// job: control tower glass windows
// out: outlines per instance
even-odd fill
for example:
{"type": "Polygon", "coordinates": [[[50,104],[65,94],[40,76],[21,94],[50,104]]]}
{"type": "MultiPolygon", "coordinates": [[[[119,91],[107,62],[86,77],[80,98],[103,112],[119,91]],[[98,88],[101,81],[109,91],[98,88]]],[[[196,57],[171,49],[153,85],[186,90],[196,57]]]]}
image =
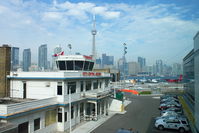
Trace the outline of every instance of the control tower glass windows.
{"type": "Polygon", "coordinates": [[[75,61],[75,70],[82,70],[83,68],[83,61],[75,61]]]}
{"type": "Polygon", "coordinates": [[[91,71],[92,71],[94,64],[94,62],[90,62],[89,69],[91,71]]]}
{"type": "Polygon", "coordinates": [[[74,66],[73,61],[66,61],[67,66],[67,70],[74,70],[74,66]]]}
{"type": "Polygon", "coordinates": [[[60,61],[58,62],[59,66],[59,69],[62,70],[66,70],[66,66],[65,61],[60,61]]]}
{"type": "Polygon", "coordinates": [[[85,61],[84,66],[84,70],[87,71],[89,67],[89,62],[87,61],[85,61]]]}
{"type": "Polygon", "coordinates": [[[57,67],[59,70],[81,70],[88,71],[92,71],[94,64],[94,62],[86,61],[79,61],[75,60],[72,60],[68,61],[56,61],[57,67]]]}

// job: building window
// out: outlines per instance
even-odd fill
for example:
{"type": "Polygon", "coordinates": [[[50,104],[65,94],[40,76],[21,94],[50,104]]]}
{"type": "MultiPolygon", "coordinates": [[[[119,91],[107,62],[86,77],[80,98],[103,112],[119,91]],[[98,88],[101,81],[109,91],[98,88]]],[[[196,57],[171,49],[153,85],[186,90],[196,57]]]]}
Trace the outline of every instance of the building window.
{"type": "Polygon", "coordinates": [[[64,115],[66,116],[64,116],[65,118],[65,123],[67,120],[67,113],[66,111],[64,115]]]}
{"type": "Polygon", "coordinates": [[[92,71],[94,64],[94,62],[90,62],[89,69],[91,71],[92,71]]]}
{"type": "Polygon", "coordinates": [[[68,82],[68,95],[69,93],[69,88],[72,95],[73,92],[74,93],[76,93],[76,82],[68,82]]]}
{"type": "Polygon", "coordinates": [[[86,72],[89,68],[89,62],[87,61],[85,61],[84,65],[84,69],[86,72]]]}
{"type": "Polygon", "coordinates": [[[83,68],[83,61],[75,61],[75,70],[82,70],[83,68]]]}
{"type": "Polygon", "coordinates": [[[58,108],[58,122],[62,122],[62,108],[58,108]]]}
{"type": "Polygon", "coordinates": [[[81,81],[80,84],[80,91],[83,92],[84,90],[84,81],[81,81]]]}
{"type": "Polygon", "coordinates": [[[98,89],[98,80],[96,81],[94,81],[93,84],[93,89],[98,89]]]}
{"type": "Polygon", "coordinates": [[[108,87],[109,81],[110,80],[105,80],[105,87],[108,87]]]}
{"type": "Polygon", "coordinates": [[[40,118],[38,118],[34,120],[34,131],[38,130],[39,128],[40,130],[40,118]]]}
{"type": "Polygon", "coordinates": [[[74,70],[74,66],[73,61],[66,61],[67,63],[67,70],[74,70]]]}
{"type": "Polygon", "coordinates": [[[74,106],[71,106],[71,119],[75,118],[74,117],[74,106]]]}
{"type": "Polygon", "coordinates": [[[59,69],[62,70],[66,70],[66,68],[65,61],[58,61],[59,65],[59,69]]]}
{"type": "Polygon", "coordinates": [[[102,82],[100,80],[100,88],[102,88],[102,82]]]}
{"type": "Polygon", "coordinates": [[[78,112],[79,108],[78,110],[79,107],[77,103],[76,108],[76,117],[78,117],[78,112]]]}
{"type": "Polygon", "coordinates": [[[86,91],[92,90],[91,89],[91,81],[86,81],[86,91]]]}
{"type": "Polygon", "coordinates": [[[62,82],[58,82],[57,89],[57,95],[62,95],[62,82]]]}

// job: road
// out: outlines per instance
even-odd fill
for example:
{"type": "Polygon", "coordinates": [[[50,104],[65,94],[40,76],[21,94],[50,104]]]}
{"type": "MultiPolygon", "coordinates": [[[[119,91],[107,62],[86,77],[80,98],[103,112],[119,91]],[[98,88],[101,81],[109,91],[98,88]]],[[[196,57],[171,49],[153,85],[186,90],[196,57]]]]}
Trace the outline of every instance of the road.
{"type": "Polygon", "coordinates": [[[133,128],[133,131],[137,131],[139,133],[175,133],[175,131],[161,131],[157,130],[154,126],[154,118],[160,115],[160,111],[158,110],[159,102],[159,98],[150,96],[128,96],[129,100],[130,100],[133,102],[127,106],[126,109],[127,112],[124,114],[119,114],[115,115],[107,121],[93,131],[92,133],[116,133],[118,129],[122,128],[127,129],[133,128]]]}

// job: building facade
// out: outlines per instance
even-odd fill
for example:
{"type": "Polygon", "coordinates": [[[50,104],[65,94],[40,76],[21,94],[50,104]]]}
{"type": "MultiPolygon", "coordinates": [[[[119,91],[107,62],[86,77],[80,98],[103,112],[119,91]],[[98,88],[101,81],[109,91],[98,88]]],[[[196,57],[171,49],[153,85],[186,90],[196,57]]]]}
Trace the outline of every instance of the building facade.
{"type": "Polygon", "coordinates": [[[6,74],[7,76],[10,72],[10,68],[11,56],[10,57],[11,52],[11,48],[7,45],[4,45],[0,47],[0,97],[3,97],[8,96],[9,92],[9,82],[7,81],[6,74]]]}
{"type": "Polygon", "coordinates": [[[23,71],[29,71],[29,67],[31,66],[31,50],[29,49],[24,49],[23,54],[23,71]]]}
{"type": "Polygon", "coordinates": [[[38,66],[40,70],[46,70],[48,67],[47,52],[47,46],[48,45],[44,44],[40,46],[38,50],[38,66]]]}
{"type": "Polygon", "coordinates": [[[11,50],[11,69],[12,71],[16,71],[19,66],[19,48],[17,47],[12,47],[11,50]]]}
{"type": "Polygon", "coordinates": [[[18,133],[24,132],[29,133],[35,132],[36,133],[47,133],[62,132],[67,131],[74,128],[79,124],[86,120],[97,120],[107,115],[109,106],[109,100],[111,93],[109,85],[109,81],[111,77],[109,73],[101,72],[94,72],[92,71],[94,64],[90,57],[86,56],[78,55],[73,56],[62,56],[58,57],[56,64],[57,64],[58,71],[48,72],[13,72],[9,75],[11,91],[10,89],[10,97],[17,102],[13,104],[6,104],[0,105],[0,120],[6,121],[18,126],[18,133]]]}
{"type": "Polygon", "coordinates": [[[184,57],[183,62],[183,71],[184,83],[185,81],[184,87],[186,94],[186,95],[193,107],[194,107],[195,103],[195,87],[194,83],[195,85],[194,78],[195,80],[194,74],[195,76],[194,71],[194,49],[192,50],[184,57]]]}
{"type": "Polygon", "coordinates": [[[195,80],[195,123],[198,133],[199,131],[199,32],[195,35],[194,40],[194,66],[195,76],[194,74],[195,80]]]}
{"type": "Polygon", "coordinates": [[[128,62],[128,74],[131,75],[137,75],[140,70],[139,64],[136,62],[128,62]]]}
{"type": "Polygon", "coordinates": [[[138,63],[140,66],[140,72],[144,72],[145,70],[144,69],[146,65],[146,59],[142,57],[138,57],[138,63]]]}
{"type": "Polygon", "coordinates": [[[188,101],[189,106],[192,111],[194,116],[195,122],[194,124],[196,128],[196,132],[199,132],[199,32],[198,32],[193,39],[194,41],[194,49],[192,50],[184,57],[183,62],[183,71],[184,77],[183,79],[185,83],[184,86],[187,98],[188,98],[187,103],[188,101]]]}
{"type": "Polygon", "coordinates": [[[163,61],[161,60],[157,60],[156,63],[156,74],[158,75],[162,75],[163,73],[163,61]]]}

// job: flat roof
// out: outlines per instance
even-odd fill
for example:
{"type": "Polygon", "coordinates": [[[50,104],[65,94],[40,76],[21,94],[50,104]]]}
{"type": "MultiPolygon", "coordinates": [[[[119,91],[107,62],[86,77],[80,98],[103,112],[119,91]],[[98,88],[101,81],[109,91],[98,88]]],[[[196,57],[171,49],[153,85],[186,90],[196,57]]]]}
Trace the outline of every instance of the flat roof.
{"type": "Polygon", "coordinates": [[[28,99],[16,98],[12,98],[6,97],[4,98],[0,98],[0,104],[10,104],[21,103],[22,102],[34,100],[35,99],[28,99]]]}

